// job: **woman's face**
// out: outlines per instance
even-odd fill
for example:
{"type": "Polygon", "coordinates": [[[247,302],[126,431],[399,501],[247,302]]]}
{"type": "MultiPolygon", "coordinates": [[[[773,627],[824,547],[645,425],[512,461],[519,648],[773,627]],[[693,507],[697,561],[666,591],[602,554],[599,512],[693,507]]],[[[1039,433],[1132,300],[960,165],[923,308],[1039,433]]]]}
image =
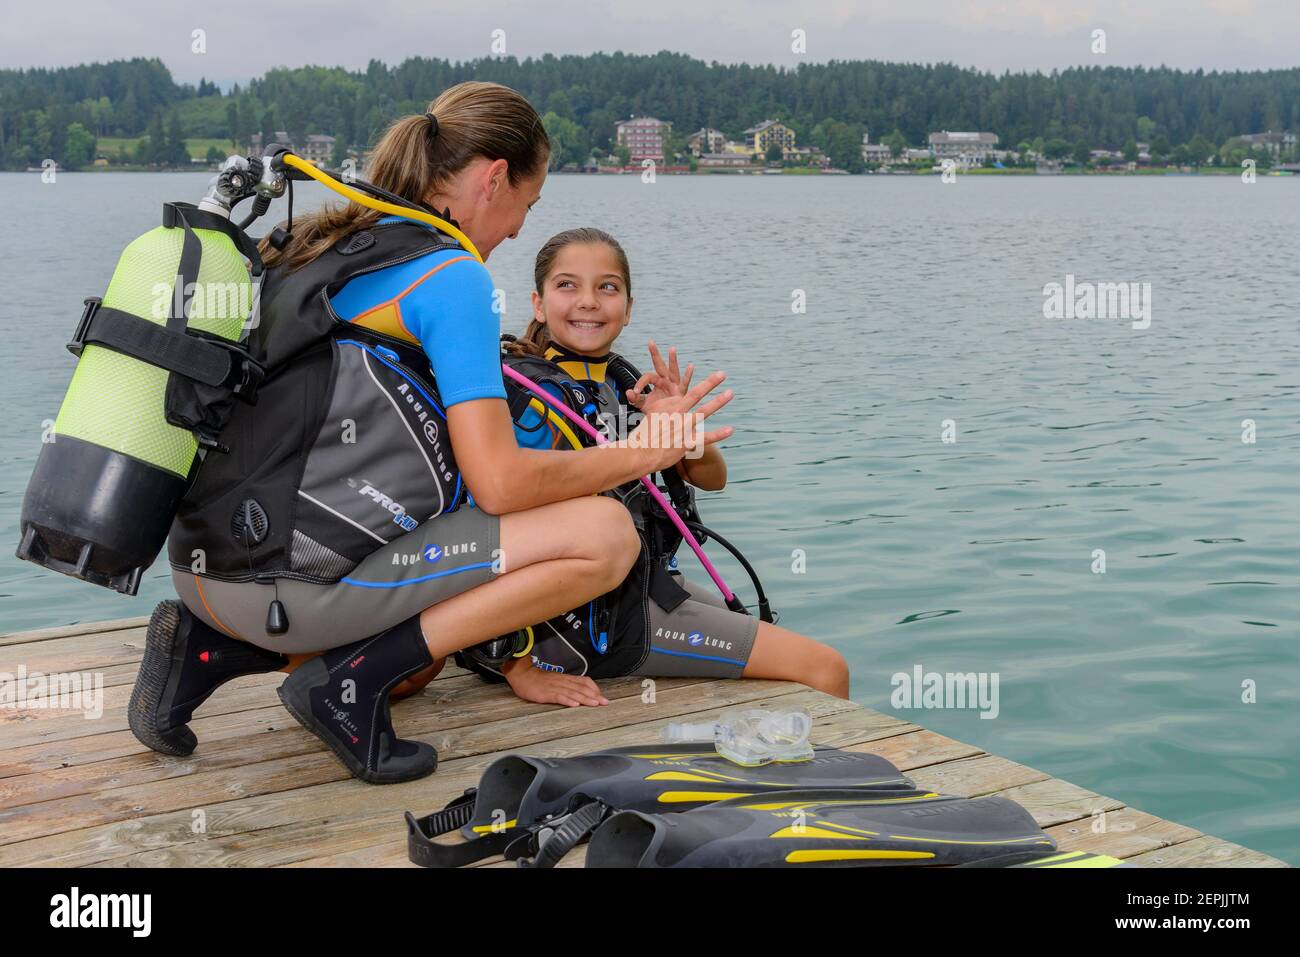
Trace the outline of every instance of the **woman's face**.
{"type": "Polygon", "coordinates": [[[522,228],[528,212],[538,200],[546,177],[545,166],[534,177],[523,179],[516,185],[510,184],[507,161],[481,158],[471,162],[447,196],[434,201],[435,208],[441,208],[439,201],[445,201],[485,261],[502,241],[515,238],[522,228]]]}
{"type": "Polygon", "coordinates": [[[540,292],[533,291],[532,298],[535,319],[547,325],[551,340],[568,350],[583,355],[600,356],[606,353],[630,320],[632,302],[618,257],[611,248],[603,243],[573,243],[560,250],[540,292]]]}

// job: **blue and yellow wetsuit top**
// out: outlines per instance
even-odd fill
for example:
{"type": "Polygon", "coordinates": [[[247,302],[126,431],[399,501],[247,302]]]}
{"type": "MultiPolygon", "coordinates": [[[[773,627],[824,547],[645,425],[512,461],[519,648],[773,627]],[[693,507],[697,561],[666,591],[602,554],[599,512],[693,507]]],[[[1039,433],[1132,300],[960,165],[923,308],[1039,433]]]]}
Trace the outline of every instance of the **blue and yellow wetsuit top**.
{"type": "MultiPolygon", "coordinates": [[[[499,362],[499,314],[493,309],[494,287],[487,268],[461,249],[439,251],[352,279],[329,301],[341,319],[421,346],[428,357],[444,407],[475,399],[506,397],[499,362]]],[[[381,223],[397,221],[398,217],[387,217],[381,223]]]]}
{"type": "MultiPolygon", "coordinates": [[[[551,379],[576,387],[577,392],[590,401],[581,411],[588,420],[612,439],[609,428],[619,420],[619,396],[612,382],[606,375],[611,354],[598,357],[585,356],[565,350],[552,343],[545,350],[544,357],[556,366],[558,371],[551,379]]],[[[565,449],[574,447],[573,425],[545,406],[541,399],[534,399],[515,422],[516,437],[520,447],[538,449],[565,449]]],[[[547,390],[563,399],[553,387],[547,390]]]]}

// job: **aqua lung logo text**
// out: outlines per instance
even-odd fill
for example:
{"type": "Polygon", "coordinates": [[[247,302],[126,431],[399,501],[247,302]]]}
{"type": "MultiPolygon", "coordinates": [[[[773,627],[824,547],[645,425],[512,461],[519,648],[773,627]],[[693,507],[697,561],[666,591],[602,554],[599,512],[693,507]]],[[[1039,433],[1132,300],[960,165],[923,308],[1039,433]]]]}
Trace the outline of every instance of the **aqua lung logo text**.
{"type": "Polygon", "coordinates": [[[438,426],[423,402],[407,382],[404,381],[397,386],[397,391],[405,400],[407,405],[416,416],[427,440],[433,448],[435,467],[445,481],[449,483],[455,479],[452,470],[438,441],[440,433],[438,426]]]}
{"type": "Polygon", "coordinates": [[[350,712],[336,705],[332,698],[327,698],[322,700],[326,707],[333,712],[334,719],[343,733],[349,736],[353,745],[360,742],[358,725],[350,718],[350,712]]]}
{"type": "Polygon", "coordinates": [[[732,642],[706,635],[698,631],[690,632],[668,630],[661,627],[656,630],[655,638],[662,638],[670,641],[684,643],[696,648],[710,648],[729,651],[734,647],[732,642]]]}
{"type": "Polygon", "coordinates": [[[424,547],[420,552],[406,553],[395,553],[392,557],[391,564],[405,566],[423,563],[435,563],[444,557],[477,553],[477,542],[468,542],[451,545],[443,545],[431,544],[424,547]]]}
{"type": "Polygon", "coordinates": [[[393,514],[393,521],[406,531],[410,531],[417,527],[418,523],[407,514],[403,506],[375,488],[367,481],[360,490],[359,494],[366,496],[383,508],[393,514]]]}

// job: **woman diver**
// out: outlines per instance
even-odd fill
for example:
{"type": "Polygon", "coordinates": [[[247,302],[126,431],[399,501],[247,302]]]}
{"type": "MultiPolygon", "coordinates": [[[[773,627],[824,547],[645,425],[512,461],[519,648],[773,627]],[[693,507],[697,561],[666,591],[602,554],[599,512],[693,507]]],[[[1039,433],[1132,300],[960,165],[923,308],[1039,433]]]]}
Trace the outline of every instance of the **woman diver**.
{"type": "MultiPolygon", "coordinates": [[[[213,690],[237,675],[293,668],[278,693],[292,715],[333,750],[354,776],[377,784],[409,780],[433,772],[438,758],[430,744],[399,739],[390,724],[388,697],[406,679],[428,680],[449,654],[560,613],[619,586],[638,557],[641,545],[625,507],[598,493],[674,465],[695,445],[709,446],[732,434],[727,426],[705,432],[699,424],[731,400],[730,389],[711,397],[723,373],[658,398],[657,441],[634,435],[614,448],[554,454],[518,446],[503,389],[493,284],[483,262],[500,242],[517,236],[545,181],[550,145],[538,114],[519,93],[495,84],[469,81],[444,91],[425,114],[400,118],[384,133],[367,166],[371,183],[450,220],[461,238],[353,203],[301,217],[261,243],[267,270],[248,350],[268,369],[255,406],[237,406],[220,437],[230,454],[207,457],[177,514],[167,542],[178,602],[162,602],[154,612],[130,709],[131,729],[144,744],[169,754],[189,754],[197,742],[186,722],[213,690]]],[[[604,700],[589,678],[537,671],[523,687],[530,700],[595,705],[604,700]]]]}
{"type": "MultiPolygon", "coordinates": [[[[496,667],[476,668],[503,676],[520,697],[529,698],[529,684],[550,671],[608,677],[625,675],[735,677],[792,680],[843,698],[848,696],[849,671],[841,653],[810,638],[727,607],[716,590],[689,581],[674,570],[671,546],[655,557],[664,568],[653,568],[650,559],[607,599],[617,608],[607,648],[586,635],[589,614],[569,614],[531,627],[528,648],[496,667]],[[674,580],[663,589],[640,587],[662,573],[674,580]]],[[[611,235],[596,228],[578,228],[556,234],[539,249],[534,268],[533,318],[523,336],[506,344],[512,357],[531,356],[553,365],[554,373],[536,362],[524,366],[525,371],[540,369],[541,386],[559,397],[566,387],[580,388],[606,422],[628,421],[627,408],[650,415],[664,402],[689,390],[693,366],[680,369],[674,349],[665,362],[652,340],[649,347],[655,370],[619,396],[617,367],[626,363],[611,350],[631,319],[633,301],[630,265],[625,251],[611,235]],[[644,394],[644,385],[653,379],[655,390],[644,394]]],[[[524,448],[565,448],[564,419],[542,414],[544,408],[533,402],[516,416],[516,438],[524,448]]],[[[727,466],[716,444],[671,465],[676,476],[698,489],[718,490],[726,486],[727,466]]],[[[636,484],[617,492],[634,510],[645,504],[636,484]]],[[[576,694],[570,703],[589,704],[576,694]]],[[[642,510],[641,525],[651,520],[642,510]]]]}

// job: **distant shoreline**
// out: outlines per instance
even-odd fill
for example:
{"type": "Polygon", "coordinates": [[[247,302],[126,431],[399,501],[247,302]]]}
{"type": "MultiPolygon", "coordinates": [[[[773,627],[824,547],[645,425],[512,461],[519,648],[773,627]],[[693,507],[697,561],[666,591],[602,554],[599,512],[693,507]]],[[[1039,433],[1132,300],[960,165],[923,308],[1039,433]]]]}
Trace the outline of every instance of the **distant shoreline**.
{"type": "MultiPolygon", "coordinates": [[[[1177,169],[1161,167],[1132,170],[1064,170],[1041,173],[1036,169],[1013,168],[998,169],[980,168],[955,171],[960,176],[1019,176],[1048,178],[1061,176],[1084,177],[1152,177],[1239,176],[1244,172],[1240,168],[1214,167],[1177,169]]],[[[794,170],[705,170],[701,171],[657,170],[655,176],[722,177],[750,176],[755,177],[782,175],[797,178],[820,178],[825,176],[890,177],[923,177],[940,175],[942,171],[938,166],[922,170],[868,171],[854,175],[843,171],[794,170]]],[[[120,173],[190,174],[215,175],[216,169],[153,168],[134,166],[90,167],[77,170],[56,170],[57,175],[120,173]]],[[[631,168],[618,172],[603,172],[551,171],[548,176],[604,178],[614,176],[638,177],[645,172],[640,168],[631,168]]],[[[1280,178],[1299,175],[1294,171],[1258,170],[1256,176],[1280,178]]],[[[29,168],[25,170],[0,170],[0,173],[31,175],[43,173],[41,169],[29,168]]]]}

